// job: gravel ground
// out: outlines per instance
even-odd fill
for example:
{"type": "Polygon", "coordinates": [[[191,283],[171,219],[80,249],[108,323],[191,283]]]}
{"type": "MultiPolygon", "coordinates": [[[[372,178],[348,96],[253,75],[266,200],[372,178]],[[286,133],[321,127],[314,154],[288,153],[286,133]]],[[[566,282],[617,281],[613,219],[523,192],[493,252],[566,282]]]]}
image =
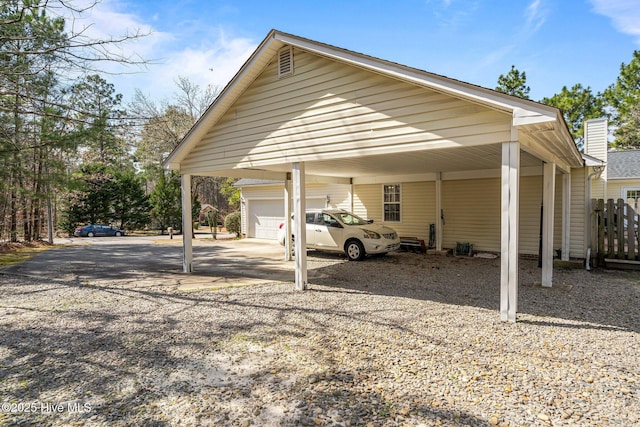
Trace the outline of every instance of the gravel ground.
{"type": "Polygon", "coordinates": [[[137,278],[84,281],[59,271],[46,280],[0,273],[0,425],[189,425],[272,426],[282,425],[387,426],[403,425],[535,426],[640,425],[640,273],[556,269],[551,290],[534,285],[540,274],[533,261],[521,260],[518,323],[499,322],[499,260],[443,257],[399,253],[360,262],[347,262],[336,256],[317,256],[310,252],[311,290],[297,293],[290,282],[192,292],[178,292],[176,280],[141,274],[137,278]]]}

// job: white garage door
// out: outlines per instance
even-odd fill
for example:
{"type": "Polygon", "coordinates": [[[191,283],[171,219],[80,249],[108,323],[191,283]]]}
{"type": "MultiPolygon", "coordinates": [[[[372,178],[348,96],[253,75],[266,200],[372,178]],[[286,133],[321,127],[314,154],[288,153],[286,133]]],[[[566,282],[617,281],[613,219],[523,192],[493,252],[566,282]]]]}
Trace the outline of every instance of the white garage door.
{"type": "Polygon", "coordinates": [[[249,228],[248,233],[249,237],[269,239],[276,239],[279,225],[284,222],[284,208],[282,200],[251,200],[248,204],[248,222],[249,228]]]}
{"type": "MultiPolygon", "coordinates": [[[[284,202],[281,198],[271,200],[249,200],[248,205],[248,216],[247,220],[249,229],[248,232],[249,237],[277,240],[278,226],[284,222],[284,202]]],[[[306,206],[309,209],[322,209],[325,205],[325,199],[307,199],[306,206]]]]}

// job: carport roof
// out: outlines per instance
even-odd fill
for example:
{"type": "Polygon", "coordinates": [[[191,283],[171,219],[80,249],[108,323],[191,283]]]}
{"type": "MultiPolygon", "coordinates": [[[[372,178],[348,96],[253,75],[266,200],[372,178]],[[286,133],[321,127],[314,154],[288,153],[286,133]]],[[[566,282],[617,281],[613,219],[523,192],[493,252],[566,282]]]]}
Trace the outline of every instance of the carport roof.
{"type": "MultiPolygon", "coordinates": [[[[499,111],[512,115],[512,126],[520,130],[520,140],[525,154],[522,159],[523,166],[539,164],[539,159],[556,163],[562,169],[568,170],[572,167],[582,167],[584,163],[577,149],[559,109],[432,73],[278,31],[272,30],[225,88],[164,162],[164,168],[180,170],[181,163],[242,94],[262,72],[281,48],[288,45],[329,59],[423,87],[499,111]]],[[[492,165],[500,156],[500,147],[487,147],[488,151],[464,156],[455,150],[440,150],[440,160],[436,159],[439,171],[469,169],[469,159],[465,164],[463,157],[490,160],[492,165]],[[448,162],[452,162],[448,169],[441,166],[448,162]]],[[[340,176],[337,167],[350,171],[352,176],[365,175],[373,170],[353,157],[336,161],[315,163],[316,170],[330,176],[340,176]]],[[[284,159],[282,165],[275,165],[261,169],[264,173],[257,173],[247,168],[225,171],[215,171],[218,176],[228,171],[228,176],[281,179],[282,175],[265,173],[269,171],[282,173],[287,170],[291,160],[284,159]]],[[[387,152],[384,159],[376,161],[381,165],[398,161],[405,162],[404,170],[411,170],[412,153],[395,153],[392,158],[387,152]]],[[[424,172],[424,162],[418,162],[424,172]]],[[[380,174],[380,168],[375,173],[380,174]]]]}

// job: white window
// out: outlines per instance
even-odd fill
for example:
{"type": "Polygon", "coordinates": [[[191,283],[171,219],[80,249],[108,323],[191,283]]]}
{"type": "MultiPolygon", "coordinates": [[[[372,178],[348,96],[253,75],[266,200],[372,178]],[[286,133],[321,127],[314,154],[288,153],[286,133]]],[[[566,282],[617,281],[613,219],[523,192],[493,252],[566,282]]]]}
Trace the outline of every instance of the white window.
{"type": "Polygon", "coordinates": [[[383,220],[386,222],[400,222],[401,218],[401,188],[400,184],[385,184],[383,187],[383,220]]]}
{"type": "Polygon", "coordinates": [[[640,197],[640,187],[623,187],[622,189],[621,196],[625,201],[629,199],[636,199],[636,203],[640,197]]]}

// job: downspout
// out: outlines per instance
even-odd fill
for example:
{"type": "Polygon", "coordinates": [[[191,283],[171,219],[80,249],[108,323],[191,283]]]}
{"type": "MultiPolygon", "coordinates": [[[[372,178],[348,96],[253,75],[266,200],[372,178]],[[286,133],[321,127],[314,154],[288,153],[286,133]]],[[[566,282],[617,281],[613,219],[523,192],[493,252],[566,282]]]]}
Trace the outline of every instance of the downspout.
{"type": "Polygon", "coordinates": [[[592,178],[599,178],[604,170],[604,166],[596,166],[591,174],[588,175],[587,180],[587,191],[588,203],[589,223],[587,229],[587,236],[588,246],[586,256],[585,264],[586,270],[591,271],[590,262],[590,258],[592,249],[591,247],[592,237],[591,239],[592,223],[591,225],[592,217],[592,208],[593,210],[592,201],[592,178]]]}

